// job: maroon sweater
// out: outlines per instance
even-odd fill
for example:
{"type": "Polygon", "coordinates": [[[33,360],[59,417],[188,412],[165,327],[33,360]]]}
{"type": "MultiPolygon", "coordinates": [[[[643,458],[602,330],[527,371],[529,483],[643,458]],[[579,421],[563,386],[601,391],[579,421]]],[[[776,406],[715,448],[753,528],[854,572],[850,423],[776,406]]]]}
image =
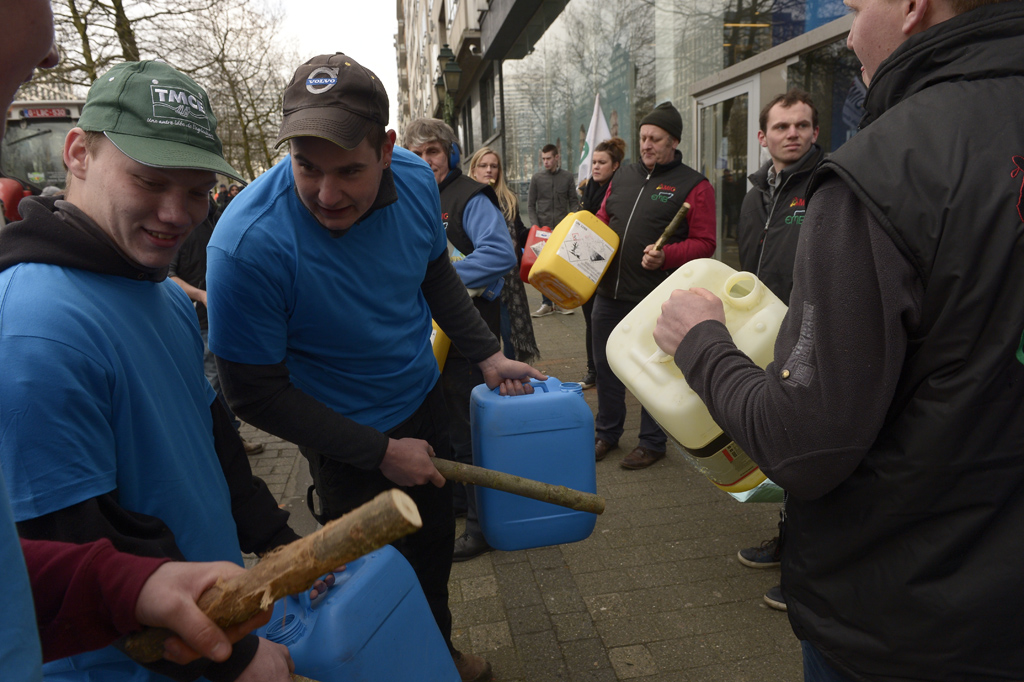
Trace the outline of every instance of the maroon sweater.
{"type": "Polygon", "coordinates": [[[30,579],[44,661],[49,661],[105,647],[123,635],[141,628],[135,617],[135,607],[143,585],[157,568],[170,559],[141,557],[118,552],[107,538],[84,544],[20,539],[30,579]]]}

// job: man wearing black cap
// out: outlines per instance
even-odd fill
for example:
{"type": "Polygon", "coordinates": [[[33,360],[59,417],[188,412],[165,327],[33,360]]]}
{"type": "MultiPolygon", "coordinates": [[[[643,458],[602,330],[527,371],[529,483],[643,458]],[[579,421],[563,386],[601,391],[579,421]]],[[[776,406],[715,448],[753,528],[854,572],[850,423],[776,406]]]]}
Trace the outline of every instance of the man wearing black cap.
{"type": "MultiPolygon", "coordinates": [[[[595,421],[595,458],[599,461],[615,448],[623,432],[626,413],[625,388],[612,371],[607,360],[606,345],[611,332],[632,308],[668,277],[672,270],[693,259],[709,257],[714,253],[716,242],[716,220],[714,190],[705,177],[683,163],[677,148],[682,132],[682,117],[670,102],[659,105],[641,121],[640,134],[641,162],[621,166],[597,216],[620,236],[620,245],[597,289],[592,315],[593,347],[597,372],[598,411],[595,421]],[[685,202],[691,207],[687,217],[661,251],[652,246],[685,202]]],[[[621,461],[621,466],[628,469],[647,468],[665,456],[666,436],[646,410],[642,410],[638,446],[621,461]]]]}
{"type": "Polygon", "coordinates": [[[450,489],[430,461],[435,452],[448,453],[447,414],[430,341],[431,315],[466,355],[479,363],[485,382],[511,393],[527,392],[519,380],[543,375],[527,365],[505,358],[449,260],[435,177],[428,166],[408,151],[394,146],[396,132],[388,129],[388,98],[376,75],[341,53],[314,58],[297,69],[284,94],[284,117],[278,144],[289,143],[290,155],[246,188],[227,208],[211,240],[208,257],[209,345],[217,357],[225,394],[237,414],[251,424],[299,445],[309,462],[314,485],[308,496],[312,511],[314,487],[321,504],[314,516],[326,523],[389,488],[400,486],[415,500],[424,522],[422,530],[394,544],[411,562],[463,680],[490,680],[490,665],[480,657],[458,652],[450,644],[451,618],[447,603],[455,530],[450,489]]]}

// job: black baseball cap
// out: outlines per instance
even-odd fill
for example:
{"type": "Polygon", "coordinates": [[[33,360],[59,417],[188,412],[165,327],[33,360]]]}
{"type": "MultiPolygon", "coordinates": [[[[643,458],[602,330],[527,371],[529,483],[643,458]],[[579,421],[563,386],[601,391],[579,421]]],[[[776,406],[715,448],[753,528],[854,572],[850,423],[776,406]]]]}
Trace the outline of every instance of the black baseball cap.
{"type": "Polygon", "coordinates": [[[317,137],[326,139],[346,149],[353,149],[363,140],[372,125],[387,126],[389,117],[389,100],[382,84],[374,73],[343,53],[316,56],[299,67],[286,88],[283,99],[283,120],[275,147],[294,137],[317,137]]]}

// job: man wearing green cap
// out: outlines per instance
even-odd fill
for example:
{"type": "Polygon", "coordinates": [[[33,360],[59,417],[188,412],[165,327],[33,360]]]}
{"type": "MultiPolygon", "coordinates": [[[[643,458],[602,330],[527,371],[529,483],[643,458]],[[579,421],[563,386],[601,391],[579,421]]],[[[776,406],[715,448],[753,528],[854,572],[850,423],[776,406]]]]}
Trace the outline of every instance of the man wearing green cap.
{"type": "MultiPolygon", "coordinates": [[[[78,126],[67,135],[64,152],[69,180],[65,199],[26,199],[21,209],[25,218],[0,232],[0,406],[0,460],[18,530],[23,538],[85,542],[108,537],[119,550],[139,555],[203,561],[226,560],[241,564],[241,550],[261,553],[297,538],[263,482],[252,477],[241,442],[202,372],[202,346],[194,311],[183,291],[166,277],[169,260],[208,211],[208,192],[216,184],[216,173],[239,177],[223,159],[207,94],[192,80],[163,63],[141,62],[117,65],[94,82],[78,126]]],[[[285,648],[250,635],[235,645],[231,659],[213,665],[207,659],[183,667],[161,662],[146,671],[113,647],[48,663],[44,673],[61,679],[162,680],[154,671],[179,679],[242,680],[287,679],[292,664],[285,648]]]]}

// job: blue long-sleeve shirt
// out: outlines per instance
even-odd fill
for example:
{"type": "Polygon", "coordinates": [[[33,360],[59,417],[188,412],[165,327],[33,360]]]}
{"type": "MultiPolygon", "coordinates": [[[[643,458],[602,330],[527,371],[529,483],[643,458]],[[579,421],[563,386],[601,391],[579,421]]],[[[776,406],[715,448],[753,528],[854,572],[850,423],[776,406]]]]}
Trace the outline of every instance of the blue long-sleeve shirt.
{"type": "Polygon", "coordinates": [[[503,283],[502,279],[517,263],[515,252],[503,215],[486,196],[479,194],[469,200],[464,210],[462,224],[463,229],[474,246],[474,250],[463,259],[455,261],[453,265],[466,287],[470,289],[493,286],[491,290],[498,294],[503,283]]]}

